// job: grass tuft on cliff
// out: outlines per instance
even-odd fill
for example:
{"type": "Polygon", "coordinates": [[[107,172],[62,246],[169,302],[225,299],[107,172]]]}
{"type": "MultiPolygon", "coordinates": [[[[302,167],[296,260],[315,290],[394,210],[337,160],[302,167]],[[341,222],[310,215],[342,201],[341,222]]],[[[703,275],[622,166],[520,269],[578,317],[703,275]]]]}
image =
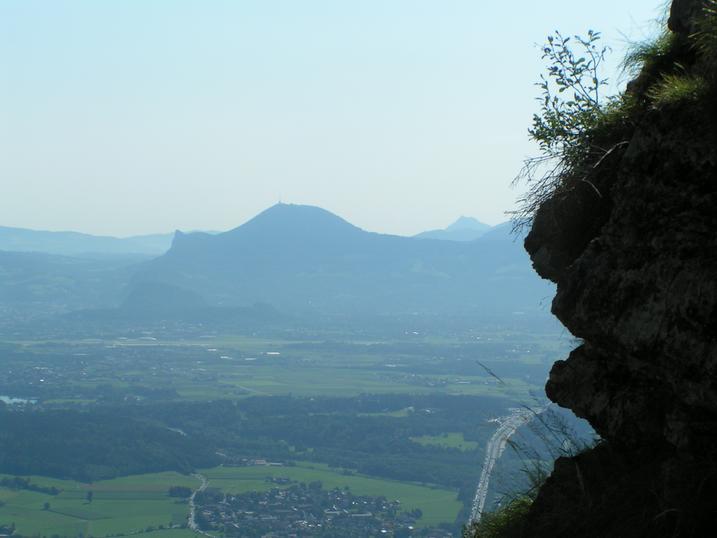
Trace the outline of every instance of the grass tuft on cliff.
{"type": "Polygon", "coordinates": [[[527,517],[533,500],[523,497],[511,500],[508,504],[493,512],[485,514],[481,521],[464,530],[462,538],[520,538],[526,536],[525,532],[527,528],[527,517]]]}
{"type": "Polygon", "coordinates": [[[648,90],[647,94],[653,106],[659,108],[684,102],[698,102],[708,93],[710,86],[706,79],[699,75],[687,74],[680,75],[676,74],[665,75],[648,90]]]}
{"type": "Polygon", "coordinates": [[[673,65],[679,53],[679,40],[676,35],[668,31],[664,31],[654,39],[639,42],[632,44],[621,64],[624,72],[636,77],[644,73],[649,73],[664,72],[665,68],[673,65]]]}

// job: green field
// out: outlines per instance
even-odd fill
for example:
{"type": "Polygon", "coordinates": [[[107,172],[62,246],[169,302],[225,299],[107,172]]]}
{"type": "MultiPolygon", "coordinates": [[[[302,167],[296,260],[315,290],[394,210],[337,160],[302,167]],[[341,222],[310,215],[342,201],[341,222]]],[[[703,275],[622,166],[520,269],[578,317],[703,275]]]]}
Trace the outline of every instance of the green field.
{"type": "Polygon", "coordinates": [[[435,436],[427,436],[411,437],[411,441],[424,445],[430,445],[439,446],[447,448],[456,448],[463,451],[469,451],[476,450],[479,445],[477,442],[465,440],[463,434],[453,432],[435,436]]]}
{"type": "Polygon", "coordinates": [[[360,475],[348,475],[339,470],[332,469],[325,465],[313,463],[297,463],[297,466],[275,467],[262,466],[242,467],[219,467],[200,471],[209,481],[209,487],[218,488],[228,493],[240,493],[266,490],[277,486],[266,480],[267,477],[284,478],[300,482],[320,481],[326,489],[341,488],[348,487],[355,495],[383,496],[390,500],[399,500],[404,510],[408,511],[418,508],[424,513],[418,522],[418,526],[430,526],[445,522],[453,523],[463,505],[457,500],[457,492],[452,490],[389,480],[373,478],[360,475]]]}
{"type": "MultiPolygon", "coordinates": [[[[188,509],[186,502],[167,496],[169,486],[181,485],[194,488],[199,484],[196,478],[171,472],[132,476],[86,484],[73,481],[34,476],[29,478],[33,484],[61,489],[61,493],[55,496],[31,491],[0,488],[0,524],[15,524],[20,535],[103,536],[120,533],[127,534],[145,530],[151,527],[157,530],[142,535],[160,538],[184,538],[194,534],[189,530],[169,527],[182,525],[186,520],[188,509]],[[93,491],[93,502],[87,502],[86,496],[88,491],[93,491]],[[50,504],[49,509],[44,509],[45,502],[50,504]]],[[[453,522],[462,506],[452,490],[344,473],[321,464],[299,463],[295,466],[277,467],[262,466],[244,467],[218,467],[199,471],[209,479],[209,487],[236,494],[252,491],[262,491],[278,486],[268,481],[267,477],[283,478],[306,483],[319,480],[326,489],[348,487],[356,495],[384,496],[391,500],[399,500],[404,510],[409,511],[418,508],[424,513],[418,522],[419,526],[431,526],[443,522],[453,522]]]]}
{"type": "Polygon", "coordinates": [[[540,335],[521,335],[490,333],[480,345],[465,338],[453,340],[419,338],[406,342],[391,340],[381,342],[344,340],[334,346],[321,341],[220,336],[204,339],[182,340],[160,337],[151,341],[130,338],[29,342],[15,342],[27,356],[7,366],[19,371],[30,363],[54,369],[62,362],[63,377],[55,379],[51,373],[45,378],[43,390],[53,389],[49,398],[39,394],[41,402],[57,406],[92,404],[97,387],[109,385],[118,390],[131,391],[139,387],[153,389],[161,378],[163,388],[175,391],[179,399],[192,400],[234,399],[258,395],[333,396],[353,396],[372,393],[427,394],[438,392],[455,395],[503,396],[520,402],[529,399],[532,392],[542,390],[543,375],[527,381],[518,369],[502,375],[499,382],[483,368],[482,363],[497,371],[505,365],[529,366],[553,361],[559,354],[559,344],[540,335]],[[95,356],[88,364],[76,357],[95,356]],[[424,346],[434,346],[427,352],[424,346]]]}
{"type": "MultiPolygon", "coordinates": [[[[117,405],[125,401],[165,404],[180,401],[198,403],[225,399],[238,401],[252,396],[351,397],[362,395],[462,395],[500,397],[508,404],[530,401],[541,391],[546,373],[539,368],[526,369],[553,361],[561,347],[551,337],[485,330],[481,335],[457,338],[403,337],[392,340],[356,340],[337,333],[335,342],[327,334],[316,340],[219,336],[186,340],[156,335],[153,340],[120,337],[108,339],[16,342],[5,369],[14,373],[5,383],[25,383],[25,391],[48,408],[92,409],[95,403],[117,405]],[[37,384],[37,367],[42,370],[43,384],[37,384]]],[[[165,527],[145,534],[186,537],[193,533],[177,528],[186,522],[188,504],[166,495],[170,485],[198,486],[197,479],[172,472],[125,477],[91,484],[32,477],[32,483],[63,490],[58,496],[0,488],[0,525],[14,522],[20,535],[100,536],[135,533],[165,527]],[[91,488],[94,502],[88,503],[85,495],[91,488]]],[[[384,496],[390,500],[399,500],[406,511],[420,509],[424,515],[417,523],[424,527],[454,522],[462,507],[455,490],[348,473],[315,462],[283,467],[219,467],[201,471],[209,480],[209,486],[234,494],[278,487],[266,477],[284,478],[305,483],[320,481],[326,489],[349,487],[355,495],[384,496]]],[[[468,452],[479,449],[478,443],[464,439],[461,425],[447,424],[437,428],[418,429],[422,408],[407,404],[356,408],[356,415],[368,429],[366,417],[387,417],[412,424],[416,428],[399,436],[404,444],[408,435],[416,445],[408,447],[422,454],[448,447],[468,452]]],[[[426,475],[419,473],[407,475],[419,482],[426,475]]],[[[317,408],[317,414],[333,414],[332,409],[317,408]]],[[[481,424],[477,436],[492,428],[481,424]]],[[[419,456],[411,465],[419,468],[423,460],[419,456]]],[[[457,472],[454,466],[445,465],[446,473],[457,472]]],[[[434,480],[447,484],[459,483],[438,478],[434,480]]],[[[202,460],[201,465],[212,465],[211,460],[202,460]]]]}
{"type": "Polygon", "coordinates": [[[160,525],[167,529],[151,533],[159,538],[183,538],[193,535],[192,531],[168,527],[182,525],[186,520],[188,510],[186,502],[167,496],[169,486],[180,485],[195,488],[199,481],[192,477],[168,472],[127,477],[99,482],[89,485],[73,481],[59,480],[36,476],[30,477],[33,484],[61,489],[61,493],[55,496],[29,491],[0,488],[0,500],[5,503],[0,509],[0,524],[15,523],[18,533],[22,535],[48,535],[56,534],[66,536],[88,535],[103,536],[110,534],[137,532],[151,527],[158,529],[160,525]],[[86,493],[91,490],[94,498],[90,504],[86,501],[86,493]],[[49,503],[49,510],[44,509],[44,503],[49,503]]]}

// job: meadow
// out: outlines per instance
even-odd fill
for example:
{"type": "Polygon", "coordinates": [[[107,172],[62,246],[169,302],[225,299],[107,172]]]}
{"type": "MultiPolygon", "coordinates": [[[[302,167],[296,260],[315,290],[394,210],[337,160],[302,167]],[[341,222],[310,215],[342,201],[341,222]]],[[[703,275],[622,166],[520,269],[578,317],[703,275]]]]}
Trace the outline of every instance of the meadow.
{"type": "MultiPolygon", "coordinates": [[[[251,396],[350,397],[361,395],[396,395],[497,396],[506,401],[506,406],[532,402],[532,394],[541,390],[548,366],[558,353],[555,341],[540,334],[487,333],[480,337],[436,338],[416,336],[388,340],[351,338],[345,334],[341,340],[210,336],[190,339],[164,337],[156,332],[151,336],[21,342],[7,342],[3,355],[8,368],[0,374],[0,394],[36,397],[40,409],[92,410],[96,405],[192,403],[222,400],[243,400],[251,396]]],[[[139,534],[156,537],[184,538],[194,534],[185,528],[188,502],[167,496],[169,486],[197,487],[199,481],[191,476],[168,472],[123,477],[89,484],[34,476],[32,483],[62,490],[58,495],[0,488],[0,525],[15,523],[18,533],[28,536],[99,536],[139,534]],[[93,491],[92,503],[87,501],[87,491],[93,491]]],[[[463,507],[457,489],[414,483],[415,477],[384,477],[385,469],[368,476],[318,463],[301,461],[281,467],[216,467],[199,471],[209,479],[209,487],[235,494],[280,487],[266,477],[308,483],[320,480],[325,488],[348,487],[356,495],[382,496],[400,501],[404,511],[421,510],[420,527],[454,522],[463,507]]],[[[463,454],[450,457],[467,459],[480,445],[474,440],[466,440],[462,431],[446,424],[445,429],[414,433],[405,449],[414,443],[429,449],[459,449],[463,454]]],[[[411,406],[354,412],[357,418],[395,419],[414,424],[420,409],[411,406]]],[[[414,455],[390,462],[392,472],[403,466],[412,472],[421,459],[414,455]]],[[[435,460],[434,476],[448,476],[435,460]]],[[[339,452],[323,449],[326,454],[341,460],[339,452]]],[[[336,418],[332,427],[346,423],[346,419],[336,418]]],[[[371,432],[369,422],[362,421],[362,427],[371,432]]],[[[334,464],[352,466],[352,460],[334,464]]],[[[377,447],[388,441],[376,439],[377,447]]],[[[475,428],[486,428],[478,420],[475,428]]]]}
{"type": "MultiPolygon", "coordinates": [[[[168,496],[170,486],[185,486],[194,489],[200,484],[197,478],[172,472],[131,476],[85,484],[75,481],[54,479],[36,476],[28,477],[33,484],[44,487],[54,487],[62,491],[57,496],[25,490],[0,489],[0,525],[15,524],[18,533],[22,535],[99,536],[139,534],[146,538],[184,538],[195,534],[191,530],[178,528],[187,521],[188,508],[187,501],[168,496]],[[90,503],[86,496],[91,490],[93,496],[90,503]]],[[[419,509],[424,513],[418,522],[419,527],[433,526],[443,522],[453,523],[462,506],[454,490],[364,476],[316,463],[299,462],[294,466],[280,466],[218,467],[197,471],[207,478],[209,487],[231,494],[260,491],[282,486],[271,482],[269,478],[287,478],[292,481],[308,483],[319,480],[326,489],[347,487],[356,495],[384,496],[390,500],[399,500],[404,511],[419,509]]]]}
{"type": "Polygon", "coordinates": [[[178,527],[186,523],[188,507],[186,502],[168,496],[168,489],[172,486],[184,486],[196,488],[199,482],[196,478],[172,472],[167,472],[125,477],[88,484],[67,480],[61,480],[35,476],[29,477],[32,483],[44,487],[54,487],[62,491],[57,496],[25,490],[14,490],[0,488],[0,524],[8,525],[14,523],[18,533],[24,536],[42,535],[81,536],[101,536],[142,533],[147,538],[151,535],[164,538],[182,538],[190,536],[193,532],[178,527]],[[87,493],[92,491],[92,500],[88,502],[87,493]]]}

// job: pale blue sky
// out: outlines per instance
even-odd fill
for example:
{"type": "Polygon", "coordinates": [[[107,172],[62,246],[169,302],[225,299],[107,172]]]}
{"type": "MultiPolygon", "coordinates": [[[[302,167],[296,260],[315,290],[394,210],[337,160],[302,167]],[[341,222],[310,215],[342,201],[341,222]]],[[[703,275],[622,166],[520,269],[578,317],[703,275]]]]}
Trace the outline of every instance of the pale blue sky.
{"type": "Polygon", "coordinates": [[[627,38],[642,39],[651,33],[663,9],[653,0],[582,2],[562,0],[487,2],[476,0],[86,0],[2,0],[0,12],[0,225],[124,235],[180,229],[229,229],[279,200],[320,205],[372,231],[406,234],[446,225],[463,213],[493,224],[504,220],[518,193],[509,186],[524,157],[534,151],[527,138],[541,65],[536,45],[555,28],[567,34],[599,29],[615,51],[610,74],[613,78],[627,38]]]}

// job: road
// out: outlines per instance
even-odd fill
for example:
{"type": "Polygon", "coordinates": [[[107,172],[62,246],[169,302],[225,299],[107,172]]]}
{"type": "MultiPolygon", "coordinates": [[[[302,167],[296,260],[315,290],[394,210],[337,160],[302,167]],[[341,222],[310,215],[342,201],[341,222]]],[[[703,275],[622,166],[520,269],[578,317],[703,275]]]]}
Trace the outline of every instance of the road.
{"type": "Polygon", "coordinates": [[[512,415],[495,420],[500,425],[487,444],[485,458],[478,485],[473,502],[469,522],[480,521],[484,508],[488,492],[490,477],[496,462],[501,456],[506,447],[508,441],[518,428],[528,423],[539,411],[535,411],[523,408],[515,408],[510,410],[512,415]]]}
{"type": "Polygon", "coordinates": [[[208,487],[208,482],[205,476],[197,473],[192,475],[200,481],[200,487],[193,491],[193,492],[189,499],[189,505],[190,511],[188,519],[188,525],[191,530],[195,532],[203,535],[209,538],[215,538],[214,536],[198,528],[196,521],[196,507],[195,498],[197,494],[202,492],[208,487]]]}

